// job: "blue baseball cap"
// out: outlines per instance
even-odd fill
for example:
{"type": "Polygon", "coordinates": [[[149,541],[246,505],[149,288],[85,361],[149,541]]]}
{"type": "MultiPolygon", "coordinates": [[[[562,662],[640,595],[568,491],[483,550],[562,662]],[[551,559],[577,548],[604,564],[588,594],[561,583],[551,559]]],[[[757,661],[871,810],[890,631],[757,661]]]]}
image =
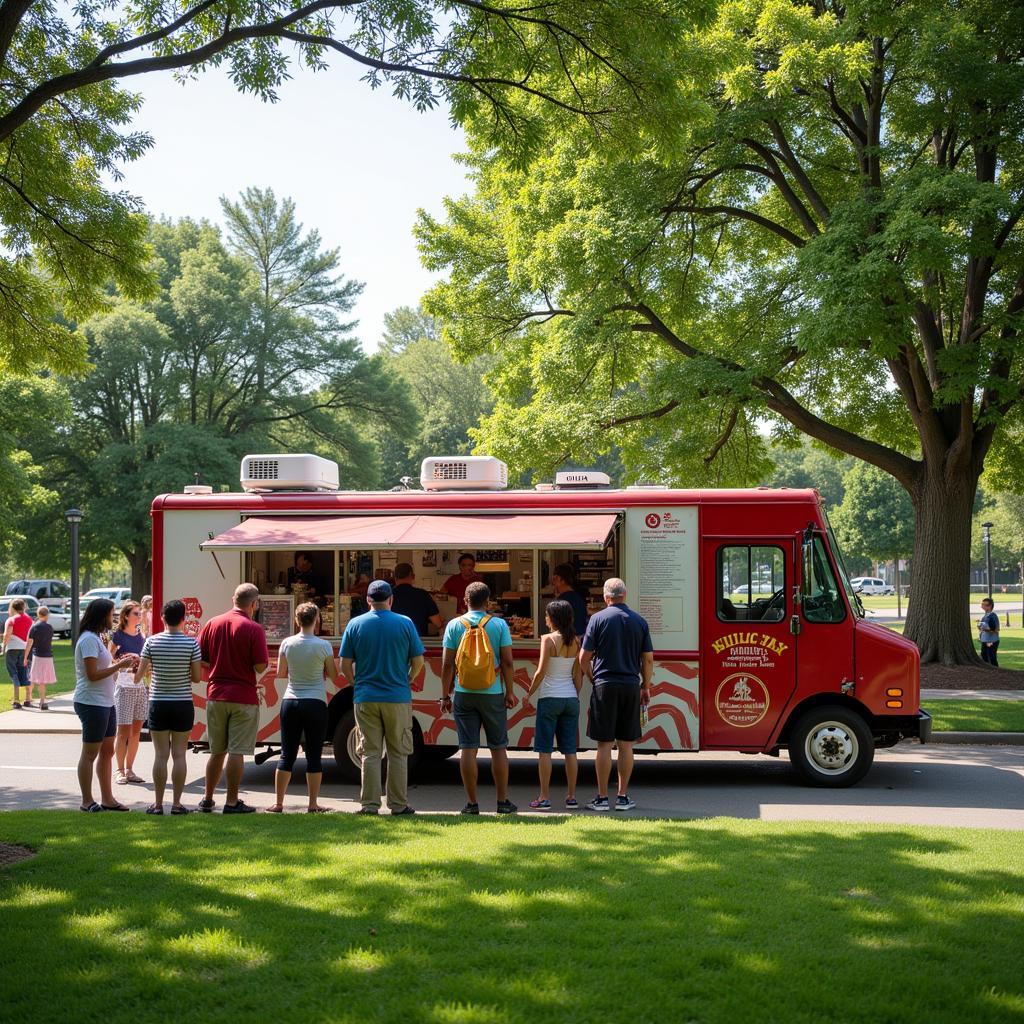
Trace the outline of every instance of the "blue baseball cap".
{"type": "Polygon", "coordinates": [[[392,588],[388,582],[383,580],[375,580],[368,585],[367,592],[367,596],[369,600],[380,603],[384,602],[393,596],[392,588]]]}

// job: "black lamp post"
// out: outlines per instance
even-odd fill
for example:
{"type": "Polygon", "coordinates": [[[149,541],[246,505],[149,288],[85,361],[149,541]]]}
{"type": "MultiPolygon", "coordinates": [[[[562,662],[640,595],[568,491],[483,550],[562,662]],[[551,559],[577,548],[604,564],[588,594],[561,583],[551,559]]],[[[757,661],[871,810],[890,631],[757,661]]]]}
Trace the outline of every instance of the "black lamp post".
{"type": "Polygon", "coordinates": [[[985,546],[986,556],[986,586],[989,599],[992,600],[993,596],[992,575],[991,536],[990,534],[991,528],[995,525],[991,522],[982,523],[983,535],[983,542],[985,546]]]}
{"type": "Polygon", "coordinates": [[[69,525],[71,545],[71,635],[72,648],[77,643],[79,628],[79,526],[83,518],[83,514],[78,508],[71,508],[64,513],[69,525]]]}

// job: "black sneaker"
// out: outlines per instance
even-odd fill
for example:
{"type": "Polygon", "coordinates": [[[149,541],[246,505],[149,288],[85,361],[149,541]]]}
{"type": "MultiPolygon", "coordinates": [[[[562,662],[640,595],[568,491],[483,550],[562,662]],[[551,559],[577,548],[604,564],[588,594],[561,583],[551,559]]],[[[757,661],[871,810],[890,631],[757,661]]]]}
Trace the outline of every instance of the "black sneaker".
{"type": "Polygon", "coordinates": [[[362,807],[356,814],[377,816],[379,812],[377,808],[373,807],[362,807]]]}
{"type": "Polygon", "coordinates": [[[215,809],[216,803],[213,799],[208,799],[204,798],[199,801],[197,808],[198,810],[204,813],[210,813],[215,809]]]}
{"type": "Polygon", "coordinates": [[[596,796],[585,805],[586,809],[594,811],[610,811],[610,804],[607,796],[596,796]]]}
{"type": "Polygon", "coordinates": [[[627,795],[619,794],[616,799],[615,808],[616,811],[627,811],[632,809],[636,806],[634,801],[627,795]]]}
{"type": "Polygon", "coordinates": [[[498,814],[509,814],[516,813],[518,809],[516,805],[507,799],[503,801],[498,801],[496,810],[498,814]]]}
{"type": "Polygon", "coordinates": [[[416,810],[407,804],[405,807],[399,810],[391,812],[391,816],[412,815],[416,814],[416,810]]]}
{"type": "Polygon", "coordinates": [[[466,815],[479,815],[480,812],[478,803],[467,802],[466,804],[460,813],[466,815]]]}
{"type": "Polygon", "coordinates": [[[224,804],[222,814],[241,814],[254,813],[257,808],[247,805],[240,798],[234,805],[224,804]]]}

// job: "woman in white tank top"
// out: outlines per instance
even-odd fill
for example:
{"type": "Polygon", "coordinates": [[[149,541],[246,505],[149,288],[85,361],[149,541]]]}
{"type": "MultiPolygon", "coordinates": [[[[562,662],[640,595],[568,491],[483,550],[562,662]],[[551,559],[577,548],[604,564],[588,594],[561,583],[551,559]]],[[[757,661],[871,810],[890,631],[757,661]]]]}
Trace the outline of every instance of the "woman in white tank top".
{"type": "Polygon", "coordinates": [[[574,630],[572,606],[567,602],[554,599],[547,607],[546,620],[549,631],[541,640],[539,662],[526,698],[527,704],[534,693],[538,693],[534,747],[539,759],[540,796],[529,803],[532,809],[550,810],[549,790],[552,768],[552,757],[555,739],[565,760],[567,783],[566,807],[578,807],[575,794],[578,768],[577,757],[577,740],[580,709],[579,694],[582,684],[582,674],[578,659],[580,644],[574,630]]]}

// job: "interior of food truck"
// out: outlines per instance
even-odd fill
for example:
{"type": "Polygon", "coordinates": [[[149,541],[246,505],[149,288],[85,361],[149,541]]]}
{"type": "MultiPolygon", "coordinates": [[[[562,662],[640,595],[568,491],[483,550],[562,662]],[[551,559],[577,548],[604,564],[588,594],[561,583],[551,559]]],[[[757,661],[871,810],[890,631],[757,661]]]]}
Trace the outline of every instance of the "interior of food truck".
{"type": "Polygon", "coordinates": [[[273,643],[295,631],[292,622],[295,607],[308,600],[321,606],[320,635],[338,639],[351,618],[367,611],[366,589],[374,578],[395,583],[397,568],[412,566],[412,585],[430,593],[442,623],[427,623],[425,639],[443,633],[444,624],[464,612],[452,591],[460,592],[457,583],[446,590],[446,582],[463,576],[484,581],[492,593],[487,612],[507,619],[514,642],[532,640],[546,632],[544,609],[556,595],[551,570],[560,565],[572,566],[574,587],[586,601],[589,614],[602,608],[603,580],[619,574],[617,527],[600,547],[479,548],[474,546],[410,549],[375,547],[329,550],[287,547],[257,550],[242,549],[244,579],[258,586],[261,594],[260,619],[273,643]]]}

